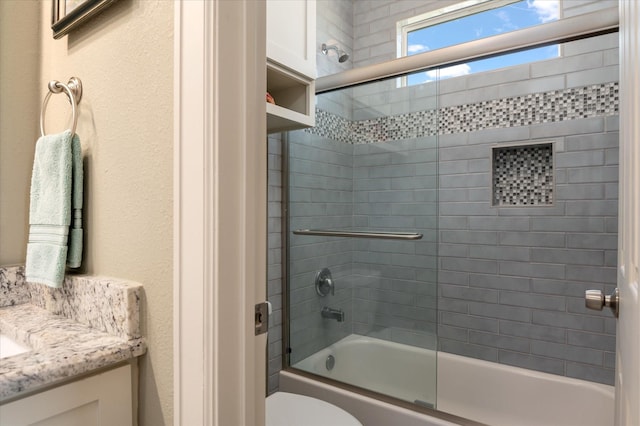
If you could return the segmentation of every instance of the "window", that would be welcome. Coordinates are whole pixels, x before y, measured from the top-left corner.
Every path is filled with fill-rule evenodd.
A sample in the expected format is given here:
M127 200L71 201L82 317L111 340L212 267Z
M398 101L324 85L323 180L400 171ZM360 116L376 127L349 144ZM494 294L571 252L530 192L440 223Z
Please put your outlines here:
M559 0L469 0L406 20L399 22L397 26L398 38L398 56L408 56L533 26L559 19L560 9ZM433 80L437 77L446 78L459 76L557 57L560 51L557 44L513 53L457 65L441 69L415 73L407 77L406 85L414 85Z

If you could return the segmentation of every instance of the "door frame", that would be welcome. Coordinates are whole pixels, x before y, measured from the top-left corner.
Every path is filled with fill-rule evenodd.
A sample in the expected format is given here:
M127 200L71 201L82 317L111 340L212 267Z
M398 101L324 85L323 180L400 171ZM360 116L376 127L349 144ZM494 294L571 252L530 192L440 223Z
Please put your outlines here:
M174 396L174 425L195 425L264 424L266 335L254 336L254 304L266 300L266 110L264 96L266 89L266 11L264 1L246 0L191 0L174 3L174 260L173 264Z

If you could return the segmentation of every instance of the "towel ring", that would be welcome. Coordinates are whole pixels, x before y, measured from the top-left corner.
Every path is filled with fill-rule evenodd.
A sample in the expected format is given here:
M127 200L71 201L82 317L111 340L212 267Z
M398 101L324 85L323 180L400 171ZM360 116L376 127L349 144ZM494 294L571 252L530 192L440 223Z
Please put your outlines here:
M51 95L60 93L64 91L69 99L72 109L72 127L70 128L72 135L75 134L78 116L77 109L77 105L80 101L82 97L82 84L80 79L72 76L67 84L62 83L56 80L52 80L48 84L49 91L43 101L40 118L40 127L41 135L45 136L44 124L44 120L47 103Z

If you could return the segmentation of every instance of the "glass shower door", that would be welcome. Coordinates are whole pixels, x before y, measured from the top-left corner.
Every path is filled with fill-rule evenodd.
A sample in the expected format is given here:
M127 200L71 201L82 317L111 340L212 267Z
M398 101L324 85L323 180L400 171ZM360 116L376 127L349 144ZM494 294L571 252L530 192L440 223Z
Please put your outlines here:
M438 184L437 85L436 81L404 88L398 78L317 95L316 127L303 131L290 132L287 137L288 203L288 347L289 365L298 369L425 406L435 407L437 330L437 188Z

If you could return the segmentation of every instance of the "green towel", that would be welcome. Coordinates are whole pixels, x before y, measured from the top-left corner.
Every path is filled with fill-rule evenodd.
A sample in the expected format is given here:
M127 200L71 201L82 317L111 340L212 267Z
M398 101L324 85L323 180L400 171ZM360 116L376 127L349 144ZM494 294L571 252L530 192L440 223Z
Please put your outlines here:
M60 134L42 136L37 140L31 186L30 205L30 227L25 270L26 280L30 282L41 283L54 287L60 287L64 279L65 265L76 267L80 266L82 250L82 220L81 216L82 200L82 157L79 139L76 134L72 139L70 129ZM69 242L70 224L72 236ZM72 225L72 206L74 219Z

